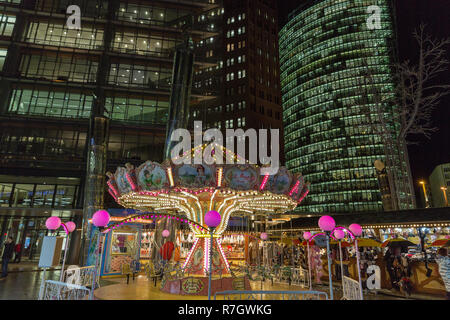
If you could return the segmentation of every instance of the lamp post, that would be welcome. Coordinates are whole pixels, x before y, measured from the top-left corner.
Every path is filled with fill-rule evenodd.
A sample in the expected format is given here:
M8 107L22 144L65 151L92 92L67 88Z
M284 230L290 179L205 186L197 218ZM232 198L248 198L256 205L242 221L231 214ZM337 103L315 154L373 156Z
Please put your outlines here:
M303 238L304 238L307 244L307 253L308 265L309 283L309 288L311 292L312 290L312 280L311 261L309 245L309 240L312 236L313 235L309 232L304 232L303 234Z
M362 235L362 229L360 225L358 224L352 224L349 226L349 230L354 234L355 238L354 242L355 244L356 255L357 261L357 267L359 284L361 301L363 299L362 283L361 280L360 255L358 247L358 237Z
M425 181L421 181L419 182L422 186L424 195L425 203L425 207L428 208L429 206L429 202L426 190Z
M93 293L96 285L99 258L100 252L100 238L104 228L107 226L110 220L110 216L108 212L105 210L100 210L93 214L92 221L93 225L99 228L99 232L97 240L96 248L95 253L96 251L96 260L95 264L94 275L92 281L91 291L89 299L93 301L94 295Z
M261 286L261 290L263 290L263 280L265 283L265 274L266 272L264 267L263 266L261 273L262 271ZM268 238L268 234L266 232L262 232L260 235L260 237L262 241L266 241ZM261 267L261 258L260 259L259 257L258 262ZM263 247L263 256L262 260L264 260L264 244ZM259 243L258 245L258 256L259 254ZM264 266L264 263L263 264Z
M341 275L342 287L344 287L344 279L343 264L342 249L341 240L345 238L345 234L344 231L337 229L334 231L334 235L335 237L338 241L339 249L340 263Z
M447 189L448 188L444 187L439 188L442 190L444 197L445 202L445 206L448 206L447 190Z
M64 277L64 270L67 253L68 246L70 234L71 233L75 230L76 226L76 225L74 222L70 221L69 222L60 224L63 226L67 236L66 239L64 254L63 262L62 265L60 278L60 282L62 282Z
M215 228L219 225L221 221L221 217L219 213L216 211L209 211L205 216L204 220L206 225L209 227L210 234L210 238L209 259L209 275L208 296L208 300L211 300L211 291L212 269L212 263L213 241L213 236Z
M320 229L324 231L326 235L327 253L328 267L329 279L330 295L330 299L334 301L333 292L333 288L331 270L330 248L330 243L329 245L331 232L335 227L335 220L330 216L323 216L319 219L318 224Z
M52 232L56 231L61 225L61 221L59 217L53 216L47 219L45 223L47 229ZM44 292L45 278L46 272L48 267L44 265L41 281L41 283L39 295L39 299L40 301L43 297Z

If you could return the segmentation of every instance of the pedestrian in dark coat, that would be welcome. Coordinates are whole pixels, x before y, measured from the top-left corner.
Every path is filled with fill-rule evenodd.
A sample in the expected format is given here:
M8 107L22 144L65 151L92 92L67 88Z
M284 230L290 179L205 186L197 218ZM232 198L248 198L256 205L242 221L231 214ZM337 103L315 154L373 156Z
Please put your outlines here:
M7 242L6 240L5 247L3 252L2 261L2 272L0 280L6 278L7 274L8 264L9 262L12 258L14 250L14 243L12 237L8 237Z

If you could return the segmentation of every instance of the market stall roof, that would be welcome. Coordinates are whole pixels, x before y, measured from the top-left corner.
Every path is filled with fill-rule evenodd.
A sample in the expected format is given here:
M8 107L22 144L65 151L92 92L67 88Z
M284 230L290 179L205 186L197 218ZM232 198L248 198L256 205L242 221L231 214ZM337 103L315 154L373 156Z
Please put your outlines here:
M399 237L395 238L392 238L388 239L382 243L381 247L385 248L386 247L402 247L415 246L416 244L406 239Z
M271 229L270 232L287 232L314 231L318 230L318 221L321 216L326 214L332 216L335 220L337 225L347 226L353 223L358 223L364 228L393 228L397 227L402 228L429 227L446 227L450 226L450 207L444 208L431 208L384 212L369 212L347 213L329 213L315 214L301 213L302 217L294 219L291 222L280 225ZM292 214L290 211L285 214Z
M352 245L351 243L344 241L343 242L342 240L341 245L343 248L347 247L351 247ZM330 245L336 245L336 247L339 243L339 241L333 241L335 240L331 241L330 240Z
M445 246L448 242L449 244L450 240L448 239L438 239L431 243L430 247L440 247Z
M358 239L358 247L381 247L382 244L378 241L374 239L366 238L361 238L363 239Z

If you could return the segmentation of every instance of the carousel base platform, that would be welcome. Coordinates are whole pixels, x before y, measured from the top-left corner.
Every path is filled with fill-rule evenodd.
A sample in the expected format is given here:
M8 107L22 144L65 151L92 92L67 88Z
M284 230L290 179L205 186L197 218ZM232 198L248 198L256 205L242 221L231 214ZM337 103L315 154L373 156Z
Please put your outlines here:
M165 293L185 296L189 295L200 296L208 295L208 284L209 278L205 276L194 276L181 279L172 280L168 280L164 283L162 285L161 291ZM213 295L217 292L231 290L251 290L250 283L248 277L243 276L239 277L233 277L216 278L211 280L211 294Z

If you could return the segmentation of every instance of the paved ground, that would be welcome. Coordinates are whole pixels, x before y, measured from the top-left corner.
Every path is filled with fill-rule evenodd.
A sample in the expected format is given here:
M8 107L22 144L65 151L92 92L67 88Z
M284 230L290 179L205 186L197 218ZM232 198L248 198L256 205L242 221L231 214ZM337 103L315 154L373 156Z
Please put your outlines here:
M105 280L101 279L101 288L97 289L95 294L98 299L125 300L168 300L172 299L179 300L187 300L187 296L177 296L161 293L159 290L159 282L155 288L152 281L148 281L145 276L141 276L133 282L130 278L130 284L126 285L126 278L118 278ZM19 264L10 264L9 273L8 277L4 280L0 280L0 300L37 300L43 272L38 270L35 264L22 262ZM364 300L405 300L405 298L395 291L383 290L376 295L365 293ZM268 279L262 286L262 290L303 290L299 287L282 284L274 284L273 287ZM414 294L408 299L417 300L444 300L444 297L428 295L418 295ZM46 272L46 279L55 280L59 280L60 274L60 270L52 270ZM336 300L341 298L342 293L337 283L334 294ZM325 285L320 286L315 286L313 290L323 291L329 293L329 288ZM261 290L261 282L252 282L251 285L256 290ZM188 297L197 299L206 299L207 297Z
M0 280L0 300L37 300L38 298L43 272L31 265L27 266L25 264L19 268L18 265L8 268L9 272L7 277L3 280ZM54 280L59 281L60 275L60 269L57 270L47 271L45 276L47 280ZM102 286L111 284L113 282L101 279L100 285ZM28 271L17 271L21 268Z

